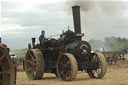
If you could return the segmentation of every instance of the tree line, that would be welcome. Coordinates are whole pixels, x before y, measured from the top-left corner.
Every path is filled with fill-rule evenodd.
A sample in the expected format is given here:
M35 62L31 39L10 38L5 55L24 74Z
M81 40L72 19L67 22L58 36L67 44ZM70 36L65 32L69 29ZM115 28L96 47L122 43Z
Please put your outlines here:
M95 39L89 40L89 42L91 45L93 51L99 50L103 49L101 50L110 51L122 51L124 49L128 48L128 39L126 38L117 37L111 36L113 37L106 37L105 36L104 41L98 40L93 40Z

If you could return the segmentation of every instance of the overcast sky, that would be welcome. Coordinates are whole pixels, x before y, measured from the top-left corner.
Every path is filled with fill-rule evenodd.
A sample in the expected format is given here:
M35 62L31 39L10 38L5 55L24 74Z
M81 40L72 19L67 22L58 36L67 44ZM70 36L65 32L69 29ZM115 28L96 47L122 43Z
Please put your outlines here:
M74 31L72 17L71 11L72 13L71 6L74 5L81 5L82 32L85 33L85 37L82 39L87 40L94 39L103 40L105 36L106 37L114 36L119 37L123 37L128 38L128 1L111 1L113 0L105 1L99 1L89 0L88 4L87 1L76 3L75 4L73 0L62 0L64 1L58 0L8 0L2 0L0 4L1 6L0 23L1 21L0 31L0 35L2 38L4 43L8 44L9 47L14 50L14 49L18 49L27 48L27 44L31 42L31 37L36 37L38 43L38 38L42 29L46 31L46 37L52 35L61 33L61 30L67 30L67 26L69 25L72 31L73 29ZM75 1L79 1L81 0L77 0Z

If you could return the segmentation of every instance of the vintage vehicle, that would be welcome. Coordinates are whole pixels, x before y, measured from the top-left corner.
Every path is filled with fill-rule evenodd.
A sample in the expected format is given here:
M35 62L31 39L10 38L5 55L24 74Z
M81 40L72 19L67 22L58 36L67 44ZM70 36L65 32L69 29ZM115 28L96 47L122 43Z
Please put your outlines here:
M16 69L12 59L11 58L9 54L9 49L6 44L2 44L1 39L0 37L0 85L14 85L16 82Z
M32 47L29 43L29 48L26 54L25 59L25 70L27 75L29 79L34 80L42 79L43 74L46 73L53 73L62 80L67 81L71 81L75 79L78 70L79 71L84 72L86 71L91 78L103 78L107 70L107 66L106 61L103 54L99 53L100 52L92 53L91 52L91 48L90 44L86 41L82 40L82 36L85 34L81 33L80 16L80 6L74 6L72 7L73 11L74 27L75 32L68 30L65 32L61 34L59 39L49 38L41 41L40 44L35 44L35 38L32 38Z

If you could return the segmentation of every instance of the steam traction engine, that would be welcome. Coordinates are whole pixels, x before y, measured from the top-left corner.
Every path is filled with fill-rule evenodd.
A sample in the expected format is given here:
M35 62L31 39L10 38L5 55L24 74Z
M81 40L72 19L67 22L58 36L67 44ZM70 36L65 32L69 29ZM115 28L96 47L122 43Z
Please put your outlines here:
M1 37L0 39L0 85L14 85L16 82L16 71L12 60L9 54L9 48L7 48L7 45L1 43Z
M25 59L25 67L26 73L29 79L34 80L36 80L41 79L44 73L54 73L56 76L65 81L70 81L75 79L78 70L79 71L86 71L91 78L103 78L106 72L107 68L106 60L102 54L98 52L99 53L91 53L91 47L88 42L84 41L81 39L83 35L81 32L80 17L80 7L78 6L74 6L73 9L73 15L75 32L69 30L60 35L60 38L56 40L57 39L47 39L43 40L40 44L36 44L35 46L35 38L32 38L33 49L29 44L29 49L26 54Z

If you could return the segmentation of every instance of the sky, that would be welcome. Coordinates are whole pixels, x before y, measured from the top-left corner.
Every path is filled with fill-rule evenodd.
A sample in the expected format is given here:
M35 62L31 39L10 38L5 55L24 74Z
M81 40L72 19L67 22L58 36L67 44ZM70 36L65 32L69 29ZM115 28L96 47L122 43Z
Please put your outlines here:
M70 8L74 5L80 5L81 7L81 19L82 31L85 35L82 40L87 40L87 41L91 39L104 40L104 37L116 36L117 37L123 37L128 38L128 1L121 1L111 0L107 1L103 0L98 1L96 0L83 0L85 1L79 0L29 0L1 0L0 7L0 36L2 37L3 43L5 43L13 50L18 49L22 49L27 48L28 43L31 43L31 39L32 37L36 37L36 41L38 44L38 38L40 35L42 30L46 30L46 37L48 37L51 35L60 34L62 30L67 30L68 24L70 27L70 29L74 31L72 13L72 9Z

